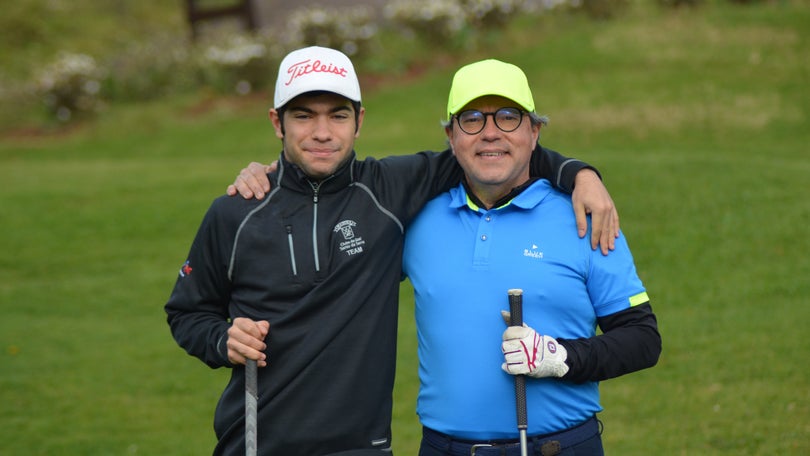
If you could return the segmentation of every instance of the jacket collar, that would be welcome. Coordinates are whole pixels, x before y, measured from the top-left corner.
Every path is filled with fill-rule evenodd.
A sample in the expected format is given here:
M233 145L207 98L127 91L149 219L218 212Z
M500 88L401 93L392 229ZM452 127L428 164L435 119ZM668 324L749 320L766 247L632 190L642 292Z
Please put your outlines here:
M353 150L345 162L337 169L335 173L328 177L319 181L313 180L306 175L301 168L287 160L283 152L281 153L279 161L279 167L276 173L278 185L287 188L301 192L310 193L317 188L320 193L334 193L346 187L354 182L354 164L356 161L356 152Z

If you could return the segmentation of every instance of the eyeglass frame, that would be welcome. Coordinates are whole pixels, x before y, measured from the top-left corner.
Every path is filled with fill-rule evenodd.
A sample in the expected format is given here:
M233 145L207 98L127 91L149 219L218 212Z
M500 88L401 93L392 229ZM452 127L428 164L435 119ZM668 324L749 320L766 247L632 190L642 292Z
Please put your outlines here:
M522 124L523 117L529 113L527 111L513 107L502 107L493 112L485 112L475 109L464 110L457 114L453 114L461 131L469 135L476 135L483 131L487 124L488 118L491 115L497 128L503 132L508 133L512 132L518 129ZM461 123L461 116L466 113L477 113L475 112L482 114L484 120L479 130L472 132L465 130ZM513 110L520 114L517 125L513 128L509 130L502 128L498 122L497 118L497 114L505 110L508 111Z

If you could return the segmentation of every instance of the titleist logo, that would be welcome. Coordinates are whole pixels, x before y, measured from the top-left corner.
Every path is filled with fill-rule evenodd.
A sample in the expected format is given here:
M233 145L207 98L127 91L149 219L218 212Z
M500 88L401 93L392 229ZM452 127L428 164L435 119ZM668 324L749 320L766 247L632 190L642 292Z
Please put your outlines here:
M307 59L307 60L293 64L288 68L287 72L290 76L289 80L284 85L289 85L298 77L313 73L331 73L342 77L346 77L348 72L346 68L336 66L330 63L323 63L319 60L310 63L311 59Z

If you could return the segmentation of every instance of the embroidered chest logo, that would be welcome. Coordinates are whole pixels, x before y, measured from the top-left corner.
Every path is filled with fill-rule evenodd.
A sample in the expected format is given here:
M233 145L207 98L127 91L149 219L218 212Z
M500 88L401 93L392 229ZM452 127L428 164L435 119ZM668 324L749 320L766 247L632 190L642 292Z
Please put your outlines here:
M532 244L531 249L528 249L524 248L523 252L523 256L538 259L543 259L543 252L539 250L538 246L536 244Z
M364 250L365 241L355 233L354 228L358 224L352 220L345 220L338 223L333 229L334 233L340 233L343 239L339 244L339 250L349 256L352 256L363 252Z

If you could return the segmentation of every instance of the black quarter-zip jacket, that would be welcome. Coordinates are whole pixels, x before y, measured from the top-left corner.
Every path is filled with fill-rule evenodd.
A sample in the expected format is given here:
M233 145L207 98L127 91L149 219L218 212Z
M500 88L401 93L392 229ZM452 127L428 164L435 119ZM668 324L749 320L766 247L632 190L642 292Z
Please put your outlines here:
M258 444L260 455L319 455L352 449L389 447L395 362L398 300L404 232L409 222L431 198L459 183L463 173L450 151L357 160L355 154L331 177L314 183L281 156L278 172L270 174L272 190L263 201L224 196L216 199L206 213L165 308L172 333L180 346L213 368L232 367L232 374L216 408L214 427L219 442L214 454L232 455L244 453L244 366L232 366L227 357L227 331L233 318L246 317L271 323L267 343L268 366L259 370ZM537 146L532 162L532 175L548 178L556 186L570 192L577 171L588 165Z

